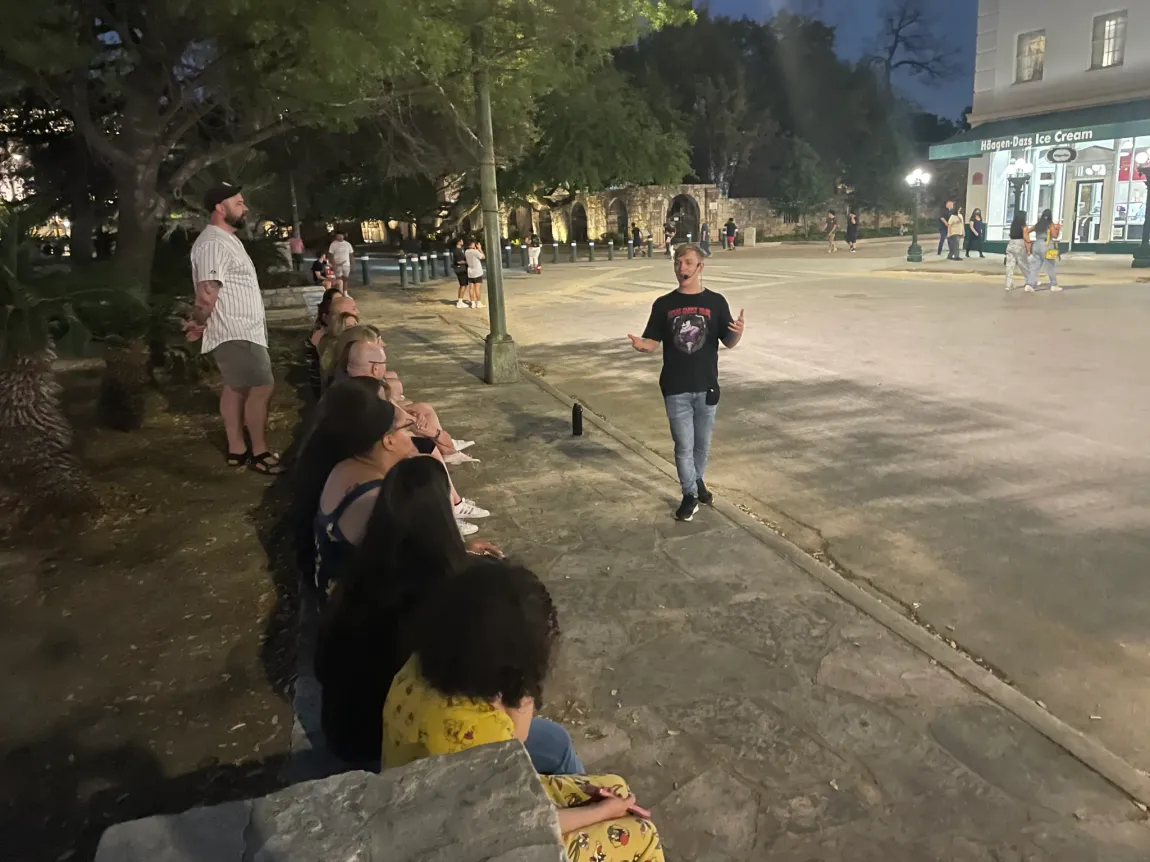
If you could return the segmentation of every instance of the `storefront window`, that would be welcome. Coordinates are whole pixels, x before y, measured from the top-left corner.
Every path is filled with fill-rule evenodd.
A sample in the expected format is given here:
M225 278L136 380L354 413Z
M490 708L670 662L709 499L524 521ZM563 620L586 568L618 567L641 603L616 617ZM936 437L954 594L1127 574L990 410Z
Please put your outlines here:
M1125 139L1118 158L1114 235L1115 240L1140 241L1145 227L1147 196L1146 174L1150 171L1150 135L1134 139ZM1118 219L1120 212L1122 219L1121 225Z
M1006 240L1009 235L1009 226L1014 216L1013 199L1013 192L1006 175L1008 165L1013 161L1022 158L1034 164L1035 151L1027 149L1000 150L992 155L989 175L988 204L986 216L987 236L988 240ZM1022 207L1027 208L1031 195L1031 185L1036 181L1034 176L1024 189L1022 197Z

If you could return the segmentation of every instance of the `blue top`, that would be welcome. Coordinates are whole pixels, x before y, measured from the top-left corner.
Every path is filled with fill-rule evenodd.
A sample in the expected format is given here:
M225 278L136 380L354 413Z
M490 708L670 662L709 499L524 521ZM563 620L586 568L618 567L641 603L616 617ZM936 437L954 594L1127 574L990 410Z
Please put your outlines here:
M380 489L384 479L375 479L355 486L344 496L329 515L319 511L314 520L314 528L316 551L314 579L316 586L322 596L326 594L329 583L337 577L355 551L355 547L345 536L339 526L339 522L351 504L369 492Z

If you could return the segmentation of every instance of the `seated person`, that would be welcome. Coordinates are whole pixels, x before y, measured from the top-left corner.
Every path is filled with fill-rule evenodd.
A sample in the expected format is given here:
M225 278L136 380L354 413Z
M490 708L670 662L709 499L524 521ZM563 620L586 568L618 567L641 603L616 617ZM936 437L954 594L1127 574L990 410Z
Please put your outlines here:
M496 741L527 740L560 632L556 612L546 588L530 570L501 562L476 560L461 572L445 580L427 600L410 629L411 656L393 680L384 706L382 755L385 768L399 767L427 756L446 755ZM614 775L591 776L540 776L547 794L556 806L560 830L571 862L593 859L603 862L662 862L665 856L652 821L628 813L637 802L622 779Z
M382 708L392 680L409 656L405 630L425 600L444 580L466 567L470 554L501 555L496 547L480 540L463 543L448 502L449 482L443 465L430 457L415 457L398 462L384 477L361 543L345 570L339 574L319 626L315 666L322 687L321 720L329 750L347 763L378 770L382 735Z
M317 307L317 312L310 339L313 346L318 346L327 328L330 312L330 307L334 297L342 292L335 288L327 288L324 293Z
M316 586L322 597L333 574L341 569L362 537L379 488L389 469L401 461L418 454L412 440L413 422L388 401L381 382L368 378L354 378L330 387L319 401L315 422L304 444L295 471L296 484L293 496L293 522L299 562L303 571L313 571Z
M333 351L336 341L345 328L344 321L344 315L349 312L358 319L358 309L354 300L345 294L339 293L333 295L329 308L325 330L317 343L317 350L319 354L322 369L325 377L330 375L334 361Z
M317 285L322 285L328 290L334 286L335 278L334 268L330 262L327 253L323 252L317 258L311 268L313 283Z

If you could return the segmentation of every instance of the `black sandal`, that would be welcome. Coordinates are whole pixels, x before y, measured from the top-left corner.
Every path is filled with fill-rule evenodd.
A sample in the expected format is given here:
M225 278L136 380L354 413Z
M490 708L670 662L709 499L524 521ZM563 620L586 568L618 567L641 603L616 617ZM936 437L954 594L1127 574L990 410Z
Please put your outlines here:
M265 475L280 475L286 470L281 463L278 455L269 451L258 455L253 455L249 460L247 465L250 470Z
M242 467L247 465L251 456L250 451L246 450L242 453L237 454L228 452L226 456L226 465L232 467Z

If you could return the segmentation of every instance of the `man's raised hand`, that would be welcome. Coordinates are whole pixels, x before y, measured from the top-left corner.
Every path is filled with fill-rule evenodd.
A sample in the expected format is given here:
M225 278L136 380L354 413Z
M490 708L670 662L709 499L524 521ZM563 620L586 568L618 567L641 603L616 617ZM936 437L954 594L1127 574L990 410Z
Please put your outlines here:
M741 308L738 318L729 325L730 332L741 337L745 329L744 310Z

